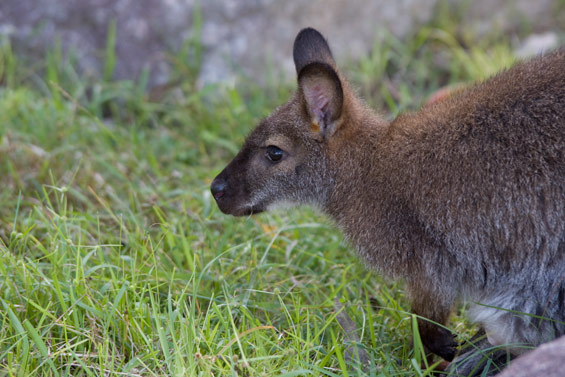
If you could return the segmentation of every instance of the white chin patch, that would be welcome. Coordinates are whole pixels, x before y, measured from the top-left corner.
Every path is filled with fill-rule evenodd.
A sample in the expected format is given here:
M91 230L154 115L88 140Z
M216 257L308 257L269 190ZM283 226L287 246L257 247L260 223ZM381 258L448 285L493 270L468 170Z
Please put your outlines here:
M273 203L272 203L267 206L267 211L271 211L283 209L288 209L293 208L297 206L297 203L290 201L278 201Z

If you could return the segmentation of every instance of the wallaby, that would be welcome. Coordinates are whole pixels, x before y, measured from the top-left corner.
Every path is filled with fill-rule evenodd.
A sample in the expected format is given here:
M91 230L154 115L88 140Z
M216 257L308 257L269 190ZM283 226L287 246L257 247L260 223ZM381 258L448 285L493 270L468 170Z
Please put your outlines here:
M516 355L524 345L534 346L565 334L565 49L523 62L475 86L460 90L443 100L389 122L365 106L338 70L327 42L317 30L308 27L298 34L294 43L293 54L298 80L298 89L291 99L262 121L246 140L242 149L212 183L211 190L222 212L237 216L251 215L283 205L307 204L319 208L333 219L365 260L382 274L404 280L411 298L412 311L420 316L419 329L423 343L431 351L447 360L455 358L457 345L451 332L436 324L444 325L457 302L463 300L471 304L467 315L484 329L491 344L507 346Z

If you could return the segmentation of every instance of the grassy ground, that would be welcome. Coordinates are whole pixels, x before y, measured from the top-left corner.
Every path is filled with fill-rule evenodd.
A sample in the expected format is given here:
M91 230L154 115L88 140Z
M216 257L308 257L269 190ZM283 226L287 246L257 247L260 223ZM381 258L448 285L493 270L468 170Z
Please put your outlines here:
M112 81L113 51L108 48L105 79L96 82L75 73L73 59L54 48L40 64L28 65L16 60L7 43L2 46L0 62L0 375L145 376L257 376L346 375L423 376L430 372L420 368L421 347L412 345L414 319L407 311L402 285L381 279L365 268L327 220L308 209L236 219L220 214L209 194L208 184L234 154L254 124L288 96L294 85L292 81L260 89L243 77L235 88L219 86L197 88L199 46L195 40L173 57L178 83L158 92L146 90L143 77L136 82ZM368 101L390 115L417 108L431 92L445 85L484 77L513 61L508 39L489 38L479 41L456 32L455 24L446 22L423 29L407 41L402 42L383 34L378 38L372 53L360 62L346 64L345 71ZM362 370L349 357L351 342L336 319L335 296L356 325L359 345L367 351L374 367ZM458 312L450 327L464 337L471 331Z

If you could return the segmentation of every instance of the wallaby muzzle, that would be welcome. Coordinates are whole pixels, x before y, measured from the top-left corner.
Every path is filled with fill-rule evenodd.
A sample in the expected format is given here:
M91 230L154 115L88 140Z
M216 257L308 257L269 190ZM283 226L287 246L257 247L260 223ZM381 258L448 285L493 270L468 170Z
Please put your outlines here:
M245 153L239 153L213 181L211 185L211 192L219 208L223 213L235 216L247 216L263 212L263 209L258 205L253 205L250 201L249 189L247 189L247 179L245 175L245 167L247 160Z

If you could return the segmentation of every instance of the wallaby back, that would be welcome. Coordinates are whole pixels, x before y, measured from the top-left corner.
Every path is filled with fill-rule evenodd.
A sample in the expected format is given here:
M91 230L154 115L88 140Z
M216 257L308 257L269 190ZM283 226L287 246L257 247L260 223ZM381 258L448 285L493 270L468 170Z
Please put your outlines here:
M514 344L513 352L519 353L517 344L536 345L565 333L565 51L561 50L520 63L488 80L411 114L402 115L389 123L370 110L355 95L337 69L325 39L314 29L304 29L295 39L294 56L298 77L298 90L289 102L277 109L251 133L241 151L213 182L212 191L221 210L231 215L249 215L284 204L308 204L318 207L332 218L363 257L381 273L404 280L412 297L412 311L439 324L445 324L455 303L461 299L471 302L470 317L484 327L492 344ZM456 345L450 332L424 319L419 324L423 342L433 352L449 360L456 354Z

